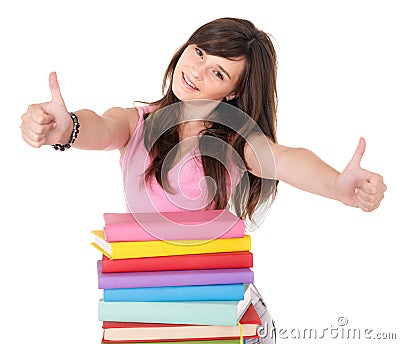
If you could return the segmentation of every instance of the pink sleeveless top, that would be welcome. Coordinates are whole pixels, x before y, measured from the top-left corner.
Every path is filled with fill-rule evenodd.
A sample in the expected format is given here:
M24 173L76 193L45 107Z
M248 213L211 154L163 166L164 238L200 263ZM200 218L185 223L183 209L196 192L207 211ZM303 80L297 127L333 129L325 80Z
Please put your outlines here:
M161 212L178 211L203 210L211 203L212 209L212 196L209 197L200 154L197 147L188 152L167 174L168 181L174 192L169 193L161 187L154 177L150 183L145 183L144 178L144 173L151 162L151 159L144 143L144 115L152 111L152 107L146 106L142 107L138 107L139 119L135 131L132 136L122 160L122 165L124 189L126 202L129 211L133 213L144 212ZM235 185L239 179L240 175L235 168L229 170L228 182L229 186L228 190L232 191L231 185Z

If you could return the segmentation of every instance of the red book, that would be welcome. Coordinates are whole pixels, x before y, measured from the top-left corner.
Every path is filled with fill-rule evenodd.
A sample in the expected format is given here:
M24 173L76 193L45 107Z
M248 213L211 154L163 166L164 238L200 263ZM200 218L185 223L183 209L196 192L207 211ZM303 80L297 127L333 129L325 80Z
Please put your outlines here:
M113 322L103 321L103 342L143 342L191 340L207 340L230 339L240 338L240 329L239 325L233 326L189 325L179 324L166 324L123 322ZM253 305L250 304L240 321L242 329L242 334L243 338L252 338L257 337L257 326L263 324Z
M224 208L223 210L209 210L187 211L152 213L104 213L103 215L105 224L104 229L104 235L107 242L170 240L207 240L219 238L243 238L245 231L245 225L243 221Z
M103 273L114 272L127 272L150 271L175 270L188 270L211 269L236 268L249 268L253 266L253 254L249 251L243 251L239 252L223 252L203 254L184 255L172 256L162 256L138 258L118 259L110 259L103 255L101 265L102 271Z

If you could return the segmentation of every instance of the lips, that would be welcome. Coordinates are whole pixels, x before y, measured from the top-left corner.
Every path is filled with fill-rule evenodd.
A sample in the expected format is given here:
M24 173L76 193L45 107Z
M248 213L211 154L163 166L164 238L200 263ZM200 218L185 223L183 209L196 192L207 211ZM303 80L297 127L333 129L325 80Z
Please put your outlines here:
M182 74L182 79L185 86L193 90L197 91L199 90L196 86L183 71Z

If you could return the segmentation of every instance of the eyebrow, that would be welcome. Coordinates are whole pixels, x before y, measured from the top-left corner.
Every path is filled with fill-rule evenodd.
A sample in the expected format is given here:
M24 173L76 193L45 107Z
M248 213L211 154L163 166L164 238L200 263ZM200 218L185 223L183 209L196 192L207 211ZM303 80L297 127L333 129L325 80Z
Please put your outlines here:
M231 78L228 72L219 65L217 65L219 69L221 69L222 72L227 75L227 76L230 80Z

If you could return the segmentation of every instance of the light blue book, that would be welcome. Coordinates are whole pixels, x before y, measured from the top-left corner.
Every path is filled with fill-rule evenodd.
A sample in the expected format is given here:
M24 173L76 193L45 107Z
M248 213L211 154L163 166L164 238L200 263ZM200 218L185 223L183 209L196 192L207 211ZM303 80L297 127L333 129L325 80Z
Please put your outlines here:
M186 324L211 325L228 326L235 326L241 318L251 302L251 298L245 296L245 300L235 301L187 301L165 302L107 302L102 299L99 301L98 316L100 321L132 322L155 323Z
M161 301L234 301L243 300L244 296L244 284L218 284L220 285L180 286L152 287L134 288L104 289L103 294L104 301L109 302L115 302L128 301L132 302L143 301Z

